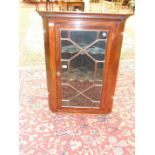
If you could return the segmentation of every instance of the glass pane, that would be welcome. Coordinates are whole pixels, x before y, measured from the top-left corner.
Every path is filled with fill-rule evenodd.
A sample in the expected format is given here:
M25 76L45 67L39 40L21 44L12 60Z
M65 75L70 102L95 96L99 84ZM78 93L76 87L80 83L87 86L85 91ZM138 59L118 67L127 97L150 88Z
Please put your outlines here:
M79 48L74 45L74 44L67 40L61 40L61 55L62 59L69 59L75 55L79 50Z
M72 31L71 34L71 38L70 39L74 41L76 43L82 48L85 48L92 43L97 39L97 34L99 34L95 31Z
M96 76L96 83L98 81L102 81L103 77L103 71L104 63L97 63Z
M80 91L83 91L92 86L93 86L93 81L85 80L86 81L75 80L71 80L70 79L69 84L75 88Z
M100 100L102 93L102 86L104 66L104 62L106 49L106 44L107 32L105 31L86 31L80 30L76 31L66 30L62 30L61 33L61 39L60 37L61 43L61 69L62 91L62 106L67 107L80 107L84 108L89 107L99 107L100 105Z
M91 46L91 47L87 49L87 51L94 59L103 61L104 60L105 48L105 41L97 41L96 43Z
M61 38L68 38L68 31L61 31Z
M79 55L72 60L71 61L70 68L71 66L71 74L70 78L73 79L77 79L83 81L89 80L93 80L94 74L93 76L94 70L94 61L91 59L85 54L81 54Z
M67 100L75 96L77 93L74 89L67 85L62 85L62 98L65 100Z
M82 95L80 95L76 97L71 100L70 99L69 106L83 107L95 107L99 106L97 105L89 99Z
M102 87L100 86L95 86L91 88L84 93L84 94L92 100L94 101L98 101L100 99L101 95L101 91Z

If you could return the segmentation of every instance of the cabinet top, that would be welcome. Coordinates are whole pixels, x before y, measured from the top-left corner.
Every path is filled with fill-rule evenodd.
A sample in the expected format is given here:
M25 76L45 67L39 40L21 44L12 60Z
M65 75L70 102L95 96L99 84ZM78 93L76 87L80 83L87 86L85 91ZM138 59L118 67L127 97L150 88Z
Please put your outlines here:
M94 19L109 20L125 20L130 16L134 14L131 13L126 13L128 14L122 13L104 13L92 12L94 13L90 12L73 12L65 11L67 12L61 11L37 11L39 14L40 15L44 18L59 18L72 19L70 18L75 19Z

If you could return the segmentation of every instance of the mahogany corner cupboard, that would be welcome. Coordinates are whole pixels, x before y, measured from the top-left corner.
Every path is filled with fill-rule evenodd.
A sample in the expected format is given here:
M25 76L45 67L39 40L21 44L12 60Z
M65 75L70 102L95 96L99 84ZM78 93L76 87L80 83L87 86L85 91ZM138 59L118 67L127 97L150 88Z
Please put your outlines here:
M85 113L96 114L109 114L112 110L113 96L114 96L118 67L120 54L123 36L125 21L131 14L114 14L75 12L59 12L37 11L42 17L43 21L45 50L46 68L47 80L49 99L49 106L52 112L58 112Z

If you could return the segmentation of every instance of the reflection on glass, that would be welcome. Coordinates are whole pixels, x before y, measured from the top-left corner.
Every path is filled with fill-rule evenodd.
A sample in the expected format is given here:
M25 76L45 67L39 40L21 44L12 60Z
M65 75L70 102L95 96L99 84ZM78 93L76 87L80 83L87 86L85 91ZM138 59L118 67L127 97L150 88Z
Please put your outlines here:
M102 39L107 39L107 32L104 31L99 33L99 38Z
M61 63L62 67L61 65L62 70L61 68L62 72L62 78L64 79L68 79L68 62L66 61L62 61Z
M67 107L99 107L100 105L100 100L102 92L102 84L103 78L104 62L106 49L107 39L108 32L104 31L86 31L80 30L76 31L66 30L61 30L61 39L60 37L61 45L61 67L62 77L61 75L62 81L62 106Z
M104 60L105 48L105 41L101 40L103 41L98 41L88 48L87 51L95 60L99 60L103 61Z
M68 59L75 55L79 50L79 48L77 48L74 44L67 40L62 40L61 43L61 55L62 59Z
M71 34L71 38L70 39L74 41L76 43L82 48L84 48L88 46L90 44L94 42L97 38L97 32L95 31L72 31Z

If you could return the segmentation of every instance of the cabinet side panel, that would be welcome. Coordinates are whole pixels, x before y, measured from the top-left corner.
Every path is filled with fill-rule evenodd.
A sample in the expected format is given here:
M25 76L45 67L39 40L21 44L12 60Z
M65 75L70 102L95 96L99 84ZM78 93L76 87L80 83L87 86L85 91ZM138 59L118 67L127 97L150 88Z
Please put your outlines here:
M51 26L49 29L49 35L50 51L50 70L51 74L50 81L51 92L50 93L50 99L49 104L52 111L57 111L57 92L56 79L57 81L56 76L56 64L55 59L56 55L55 50L55 33L54 26Z
M48 23L48 19L46 18L44 18L43 20L44 32L45 30L44 35L45 52L46 69L47 82L48 92L49 106L52 111L56 111L57 107L57 106L56 102L57 104L56 91L56 79L55 72L56 68L55 63L55 46L54 42L55 38L54 27L49 27Z
M110 64L108 69L107 82L107 88L105 94L106 92L105 96L106 96L105 98L106 110L108 113L112 111L113 97L115 92L115 88L117 79L118 69L119 62L121 51L122 41L123 39L122 34L124 30L124 28L125 22L123 21L121 22L116 23L116 27L112 37L112 43L111 52L109 60L109 64Z
M108 80L110 79L108 79L109 77L108 76L110 64L110 59L112 52L111 54L112 48L112 39L114 26L109 28L109 32L107 44L106 50L106 54L105 58L106 56L105 63L104 76L103 87L101 99L101 104L100 109L102 113L104 110L104 113L109 113L108 110L108 104L110 103L107 103L106 99L110 97L109 94L110 93L106 93L108 89L109 85Z

